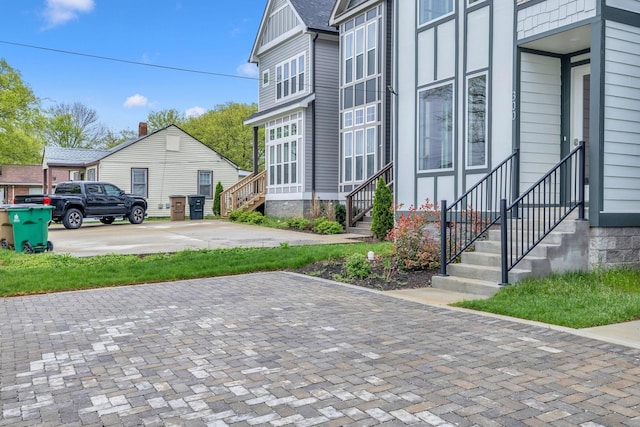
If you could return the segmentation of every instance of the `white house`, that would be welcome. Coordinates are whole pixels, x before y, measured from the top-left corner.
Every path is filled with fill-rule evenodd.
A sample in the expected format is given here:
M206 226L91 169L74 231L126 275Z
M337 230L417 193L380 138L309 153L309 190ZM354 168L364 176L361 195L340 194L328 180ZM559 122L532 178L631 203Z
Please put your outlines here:
M70 178L78 180L98 180L110 182L129 192L145 197L148 202L148 217L170 217L170 195L205 195L204 215L212 213L215 186L220 181L225 189L238 182L239 176L239 168L226 158L174 125L170 126L147 135L145 123L140 125L140 136L136 139L125 142L109 150L70 149L46 146L42 165L45 171L45 190L51 192L55 185L51 171L55 169L65 169L70 171Z

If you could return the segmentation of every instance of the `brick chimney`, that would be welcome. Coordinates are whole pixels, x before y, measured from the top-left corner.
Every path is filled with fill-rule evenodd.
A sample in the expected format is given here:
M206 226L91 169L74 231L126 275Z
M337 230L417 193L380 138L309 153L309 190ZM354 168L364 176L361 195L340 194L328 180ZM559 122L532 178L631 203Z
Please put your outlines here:
M147 123L145 122L139 122L139 138L148 134L148 130Z

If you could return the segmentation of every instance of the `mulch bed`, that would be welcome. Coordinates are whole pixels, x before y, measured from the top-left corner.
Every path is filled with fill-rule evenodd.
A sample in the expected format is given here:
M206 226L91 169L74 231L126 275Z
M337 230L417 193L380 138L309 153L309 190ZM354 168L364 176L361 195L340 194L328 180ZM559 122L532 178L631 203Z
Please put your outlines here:
M345 282L354 285L383 291L392 290L406 289L430 287L432 276L439 273L435 270L402 271L395 268L386 268L382 262L374 262L372 266L372 271L369 277L363 279L355 278L351 279L346 277L346 272L344 268L344 259L336 259L317 262L296 270L295 271L302 274L338 281Z

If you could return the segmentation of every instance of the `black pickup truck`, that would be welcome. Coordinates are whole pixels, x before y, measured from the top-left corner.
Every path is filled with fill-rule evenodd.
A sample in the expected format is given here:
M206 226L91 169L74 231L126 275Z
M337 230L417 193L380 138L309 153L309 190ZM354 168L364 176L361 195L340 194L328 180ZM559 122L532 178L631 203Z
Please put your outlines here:
M147 203L143 197L126 193L116 186L107 182L85 181L72 181L58 183L53 195L27 195L15 196L14 203L24 203L49 204L54 207L52 214L52 220L57 223L62 222L66 229L76 229L81 226L84 218L97 218L104 224L111 224L118 216L128 220L133 224L139 224L143 222L146 215Z

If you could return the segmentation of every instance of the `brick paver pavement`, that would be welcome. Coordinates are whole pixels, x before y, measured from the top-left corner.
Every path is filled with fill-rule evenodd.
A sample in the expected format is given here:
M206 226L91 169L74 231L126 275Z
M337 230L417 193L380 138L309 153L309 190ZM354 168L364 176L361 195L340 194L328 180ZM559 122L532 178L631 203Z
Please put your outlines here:
M0 300L0 426L66 425L89 426L255 425L294 426L388 425L575 426L640 425L640 351L548 329L470 313L417 304L361 289L287 273L266 273L239 276L4 299Z

